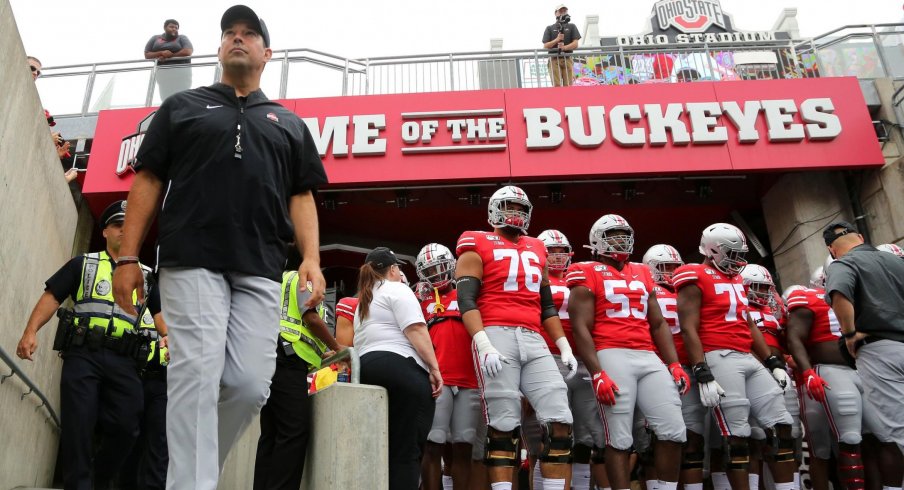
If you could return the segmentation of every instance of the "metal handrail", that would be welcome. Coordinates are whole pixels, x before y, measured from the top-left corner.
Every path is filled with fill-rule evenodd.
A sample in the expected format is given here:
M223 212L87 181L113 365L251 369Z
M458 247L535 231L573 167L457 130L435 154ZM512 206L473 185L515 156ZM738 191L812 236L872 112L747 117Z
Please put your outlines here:
M350 346L321 361L321 366L326 366L349 358L351 366L350 383L355 384L360 384L360 358L355 348Z
M60 428L61 424L59 419L46 396L24 372L19 368L17 364L1 346L0 349L0 360L3 360L12 370L10 374L0 376L0 384L2 384L6 379L15 375L19 376L29 389L29 390L21 395L20 400L24 400L27 395L32 394L36 395L42 402L36 409L45 407L56 427Z

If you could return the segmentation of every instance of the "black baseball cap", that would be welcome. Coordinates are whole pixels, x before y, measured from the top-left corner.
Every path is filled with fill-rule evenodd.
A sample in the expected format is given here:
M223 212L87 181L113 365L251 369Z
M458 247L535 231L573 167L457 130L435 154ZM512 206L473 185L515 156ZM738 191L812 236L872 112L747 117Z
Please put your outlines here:
M370 263L373 268L379 270L395 264L401 264L402 262L398 260L395 254L387 247L377 247L367 254L365 261L366 263Z
M826 227L823 233L823 237L826 245L829 246L838 238L849 233L859 233L855 226L845 221L840 221L831 224Z
M120 223L124 221L127 204L125 200L119 200L109 205L102 213L100 219L100 225L102 229L113 223L119 222Z
M236 21L243 20L250 23L251 26L256 29L261 36L265 47L270 48L270 39L269 32L264 21L250 8L244 5L235 5L225 11L221 19L221 33L232 26Z

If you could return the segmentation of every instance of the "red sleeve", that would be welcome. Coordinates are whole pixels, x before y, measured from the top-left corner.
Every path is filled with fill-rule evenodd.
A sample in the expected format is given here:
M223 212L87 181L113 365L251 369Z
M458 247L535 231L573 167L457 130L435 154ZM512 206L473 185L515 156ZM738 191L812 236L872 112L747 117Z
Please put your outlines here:
M353 322L358 302L357 298L348 297L338 300L336 307L336 313L337 317L342 317Z
M642 271L641 273L646 287L648 292L655 292L656 285L653 280L652 275L650 269L643 264L636 264L636 267Z
M698 269L691 265L685 265L677 268L673 276L673 284L676 291L685 286L691 284L696 284L700 278Z
M579 286L583 286L592 290L591 282L592 278L590 274L591 269L582 263L576 263L570 265L566 273L565 278L567 287L572 288Z
M790 294L786 303L786 307L789 312L801 307L805 308L808 307L809 303L805 290L795 290Z
M470 231L466 231L459 237L456 247L456 255L460 257L463 253L471 251L478 252L478 232Z

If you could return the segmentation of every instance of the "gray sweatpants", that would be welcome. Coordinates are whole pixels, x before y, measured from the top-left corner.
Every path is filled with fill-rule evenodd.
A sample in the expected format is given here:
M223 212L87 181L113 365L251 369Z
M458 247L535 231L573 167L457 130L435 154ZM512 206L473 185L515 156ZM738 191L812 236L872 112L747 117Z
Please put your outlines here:
M881 442L895 442L904 452L904 413L901 409L901 402L904 398L904 343L891 340L881 340L863 346L858 350L857 366L862 382L864 394L864 409L872 418L875 423L870 424L874 434Z
M167 436L170 451L166 490L215 490L222 466L231 448L266 401L275 367L276 347L278 333L280 283L261 277L235 273L221 273L199 268L162 268L160 272L160 289L163 313L169 329L169 349L171 361L167 369L168 398L167 413Z

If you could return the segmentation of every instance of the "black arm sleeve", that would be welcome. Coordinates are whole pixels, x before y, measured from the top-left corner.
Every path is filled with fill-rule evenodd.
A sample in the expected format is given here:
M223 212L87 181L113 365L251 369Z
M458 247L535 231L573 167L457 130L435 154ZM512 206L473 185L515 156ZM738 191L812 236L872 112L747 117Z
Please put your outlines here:
M471 276L465 276L460 278L456 281L457 299L460 311L462 315L469 311L477 309L476 301L480 291L481 282L478 278Z
M550 286L548 284L540 287L541 311L541 320L545 320L551 317L558 316L558 312L555 306Z

